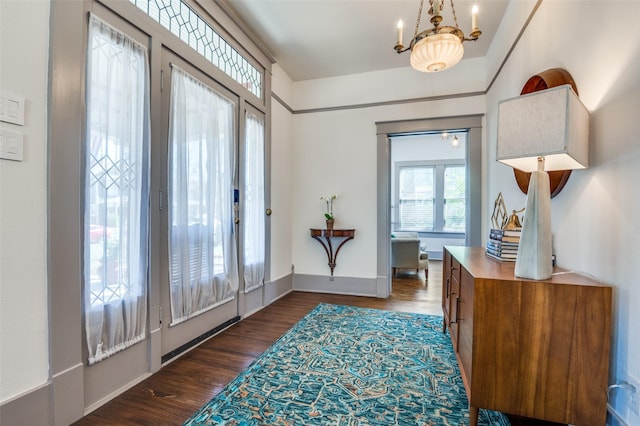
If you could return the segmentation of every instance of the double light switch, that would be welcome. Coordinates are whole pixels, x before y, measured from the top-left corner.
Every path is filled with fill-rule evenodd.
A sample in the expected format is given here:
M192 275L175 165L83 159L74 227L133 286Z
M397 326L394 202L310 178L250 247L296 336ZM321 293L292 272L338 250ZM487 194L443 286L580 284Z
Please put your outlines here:
M17 125L24 126L24 108L25 102L24 97L3 91L0 94L0 121ZM0 127L0 159L5 159L17 161L23 161L23 134Z

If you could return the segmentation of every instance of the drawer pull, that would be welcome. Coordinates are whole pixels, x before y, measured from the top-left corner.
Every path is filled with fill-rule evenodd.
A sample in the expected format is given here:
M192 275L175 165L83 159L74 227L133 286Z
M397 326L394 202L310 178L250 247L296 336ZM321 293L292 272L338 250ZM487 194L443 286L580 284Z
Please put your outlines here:
M459 318L458 317L459 310L460 306L460 298L458 297L456 297L456 305L455 320L451 320L450 323L450 324L454 324L458 323Z

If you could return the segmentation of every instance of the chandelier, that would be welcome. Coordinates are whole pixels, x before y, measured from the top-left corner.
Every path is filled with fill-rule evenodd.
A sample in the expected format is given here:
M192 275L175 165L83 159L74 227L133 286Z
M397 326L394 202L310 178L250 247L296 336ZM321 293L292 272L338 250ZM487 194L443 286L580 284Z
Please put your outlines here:
M403 24L401 19L398 23L397 43L394 48L398 54L411 49L410 62L411 66L421 72L438 72L449 68L457 64L462 58L464 53L463 42L477 40L481 33L477 25L477 4L472 7L472 29L468 39L459 27L453 0L450 0L452 13L454 21L454 26L440 25L443 19L441 14L444 6L444 0L428 0L430 7L428 13L431 17L430 21L433 27L418 33L425 0L421 0L417 20L413 37L406 49L402 43L402 36Z

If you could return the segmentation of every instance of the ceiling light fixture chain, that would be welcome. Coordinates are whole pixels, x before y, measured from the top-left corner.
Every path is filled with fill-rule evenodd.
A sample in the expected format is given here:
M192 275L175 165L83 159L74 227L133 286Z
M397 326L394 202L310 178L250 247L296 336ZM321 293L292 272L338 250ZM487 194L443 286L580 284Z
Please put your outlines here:
M457 17L454 5L453 0L450 0L451 7L452 11L453 18L454 20L454 24L456 28L459 28L458 21L457 22Z
M413 39L416 39L418 33L421 20L422 10L423 10L424 0L421 0L418 13L418 17L416 23ZM429 0L429 1L431 4L433 0Z
M421 0L414 34L407 48L402 43L402 21L398 21L398 39L394 48L398 54L411 50L410 61L413 68L425 72L437 72L451 67L458 63L464 54L463 42L477 40L481 34L477 24L477 4L472 7L472 28L468 38L459 27L453 0L450 0L454 26L440 25L443 19L442 14L446 0L428 0L430 7L427 13L431 15L430 23L434 26L419 33L424 1Z

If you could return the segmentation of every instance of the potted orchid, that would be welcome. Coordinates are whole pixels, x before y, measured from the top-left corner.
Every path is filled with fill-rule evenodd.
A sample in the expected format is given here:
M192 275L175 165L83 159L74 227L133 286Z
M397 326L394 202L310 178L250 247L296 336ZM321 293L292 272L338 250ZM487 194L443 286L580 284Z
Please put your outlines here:
M333 202L337 197L335 194L329 197L321 197L320 199L324 201L326 205L326 209L324 214L326 221L326 226L329 230L333 229L334 222L333 209Z

